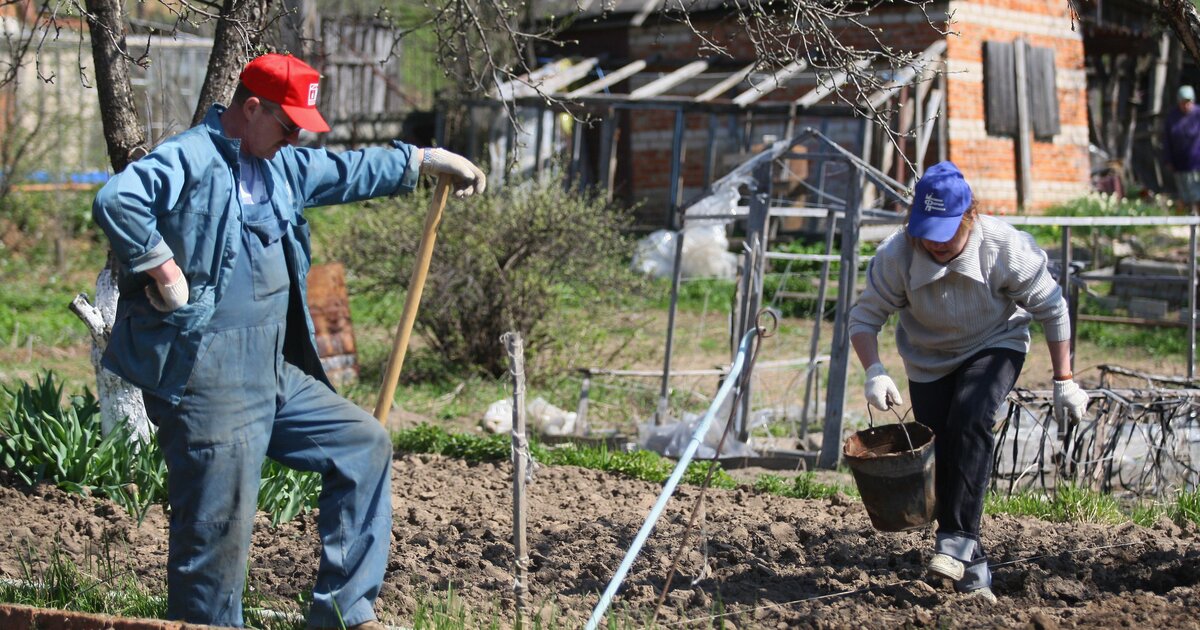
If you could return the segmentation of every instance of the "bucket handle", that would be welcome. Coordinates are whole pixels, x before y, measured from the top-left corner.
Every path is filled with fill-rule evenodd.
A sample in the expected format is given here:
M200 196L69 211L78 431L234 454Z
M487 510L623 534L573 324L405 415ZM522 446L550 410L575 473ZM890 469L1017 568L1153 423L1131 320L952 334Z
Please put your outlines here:
M915 450L911 437L905 425L908 415L912 410L911 406L902 417L895 409L895 405L891 405L888 409L896 416L898 423L907 440L910 451ZM874 427L874 420L871 405L867 403L867 408L870 427L872 430Z

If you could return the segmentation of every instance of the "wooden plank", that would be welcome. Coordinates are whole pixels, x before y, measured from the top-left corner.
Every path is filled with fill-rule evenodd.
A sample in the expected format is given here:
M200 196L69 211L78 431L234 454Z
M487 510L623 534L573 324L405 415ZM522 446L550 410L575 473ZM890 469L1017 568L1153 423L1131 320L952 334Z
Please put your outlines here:
M892 79L882 88L869 97L867 103L872 111L876 110L895 95L902 87L912 82L920 73L924 76L925 70L946 50L946 40L939 39L923 51L910 63L906 65L894 74Z
M1035 138L1046 140L1058 135L1061 131L1056 79L1055 55L1053 49L1040 47L1028 47L1026 61L1028 72L1030 103L1032 118L1033 134Z
M636 60L601 78L566 94L568 98L593 94L614 85L643 70L647 65L646 60Z
M807 68L807 61L803 59L797 59L772 73L761 83L743 92L732 100L738 106L744 107L755 102L778 88L780 84Z
M694 98L694 102L707 102L723 94L734 87L746 78L750 73L759 63L753 62L724 79Z
M1015 77L1013 43L994 41L985 41L983 54L984 68L985 125L988 135L1011 136L1017 132L1017 107L1013 79Z
M943 95L941 89L935 89L930 92L929 99L924 111L932 113L922 121L918 130L918 136L916 157L915 161L920 173L922 171L929 144L934 132L937 119L941 111L941 103Z
M706 60L700 60L688 64L629 93L629 98L635 100L658 96L685 81L707 70L710 63Z
M1027 78L1027 43L1022 39L1017 39L1013 45L1016 94L1017 128L1016 146L1017 156L1017 205L1020 210L1025 210L1032 201L1032 162L1030 145L1032 132L1029 108L1030 107Z

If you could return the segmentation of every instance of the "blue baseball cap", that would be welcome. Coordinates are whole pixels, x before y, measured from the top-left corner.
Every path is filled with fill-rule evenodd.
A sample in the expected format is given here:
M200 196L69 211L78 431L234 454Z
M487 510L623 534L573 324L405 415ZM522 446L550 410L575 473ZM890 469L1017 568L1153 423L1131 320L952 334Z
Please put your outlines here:
M936 242L947 242L955 236L963 215L971 205L973 198L971 190L960 170L951 161L944 161L929 168L916 185L907 230L910 236Z
M1188 85L1181 85L1178 90L1178 100L1183 101L1195 101L1195 92L1192 86Z

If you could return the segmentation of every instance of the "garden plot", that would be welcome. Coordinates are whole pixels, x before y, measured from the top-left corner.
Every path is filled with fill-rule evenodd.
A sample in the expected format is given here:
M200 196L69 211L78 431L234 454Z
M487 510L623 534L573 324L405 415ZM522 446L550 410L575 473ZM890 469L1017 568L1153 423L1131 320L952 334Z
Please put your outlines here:
M663 627L711 627L718 613L738 628L935 626L940 627L1200 627L1200 534L1192 523L1180 528L1164 519L1154 526L1048 522L1008 516L984 516L984 542L995 564L995 588L1001 603L995 607L923 581L923 568L931 553L932 531L886 534L873 531L861 503L839 496L826 500L789 499L750 491L709 489L702 536L692 536L658 620ZM512 625L511 486L508 463L474 464L433 455L398 455L393 468L393 550L377 609L384 621L407 626L423 598L442 598L450 587L486 624L494 613L504 626ZM657 496L660 486L606 473L564 466L539 468L529 489L530 598L561 628L581 628ZM161 588L165 577L167 522L156 507L140 527L115 505L41 485L30 492L0 486L0 574L5 578L22 579L22 557L45 557L54 545L82 566L89 556L108 555L116 572L130 572L151 587ZM314 514L307 514L273 531L262 517L254 537L250 581L257 594L277 601L280 610L293 610L316 572L318 542ZM699 489L684 486L671 503L615 600L613 614L633 628L647 625L640 616L653 608Z

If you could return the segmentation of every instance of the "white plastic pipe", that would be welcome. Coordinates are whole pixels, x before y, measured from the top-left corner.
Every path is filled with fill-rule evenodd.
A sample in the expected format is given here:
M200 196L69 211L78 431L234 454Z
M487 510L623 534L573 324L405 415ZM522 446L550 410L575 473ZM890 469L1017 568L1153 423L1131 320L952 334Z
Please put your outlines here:
M674 470L664 486L656 503L650 512L614 576L608 585L592 614L586 626L586 630L595 630L632 565L687 468L714 418L725 399L738 381L751 343L759 329L755 327L745 333L728 374L708 410L695 429Z

